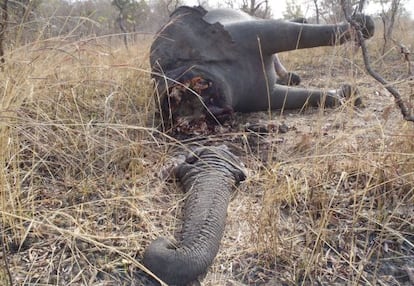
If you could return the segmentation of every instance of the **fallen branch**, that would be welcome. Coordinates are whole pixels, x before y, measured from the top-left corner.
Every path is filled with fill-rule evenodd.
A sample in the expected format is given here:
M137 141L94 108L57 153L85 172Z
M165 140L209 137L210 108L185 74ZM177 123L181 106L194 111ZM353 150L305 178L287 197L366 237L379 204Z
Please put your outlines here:
M395 101L401 112L405 120L414 122L414 117L405 105L398 90L391 86L380 74L373 70L370 64L369 57L366 45L363 36L360 25L354 20L348 14L346 9L345 0L341 0L341 5L346 19L355 30L358 42L361 47L363 58L366 70L372 77L383 85L394 97Z

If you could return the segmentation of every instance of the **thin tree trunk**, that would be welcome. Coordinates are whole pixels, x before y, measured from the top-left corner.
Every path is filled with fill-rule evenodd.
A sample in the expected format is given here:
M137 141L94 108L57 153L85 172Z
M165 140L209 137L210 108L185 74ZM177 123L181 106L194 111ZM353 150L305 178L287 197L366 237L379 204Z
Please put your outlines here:
M2 72L4 70L5 58L4 59L5 54L4 47L5 35L7 27L8 17L8 0L3 0L3 1L1 5L0 34L0 68Z
M316 17L316 23L319 24L320 22L319 8L318 5L317 0L312 1L314 2Z
M365 0L360 0L358 4L358 8L357 9L358 13L362 13L363 9L365 5L366 0L365 2Z
M121 31L122 31L123 35L124 44L127 49L128 49L128 42L127 35L127 31L125 27L123 19L123 15L122 12L120 12L118 18L117 16L117 21Z
M388 45L387 28L387 16L384 11L382 14L381 12L381 18L383 25L383 41L384 39L382 50L382 55L384 55L387 47Z
M391 6L391 13L390 22L387 31L387 38L390 39L392 38L393 31L395 22L398 12L400 4L400 0L393 0Z
M383 45L382 54L385 54L386 50L387 49L393 34L394 25L397 17L400 5L401 0L392 0L391 5L389 12L382 11L381 16L384 28L383 39L384 37L384 43Z

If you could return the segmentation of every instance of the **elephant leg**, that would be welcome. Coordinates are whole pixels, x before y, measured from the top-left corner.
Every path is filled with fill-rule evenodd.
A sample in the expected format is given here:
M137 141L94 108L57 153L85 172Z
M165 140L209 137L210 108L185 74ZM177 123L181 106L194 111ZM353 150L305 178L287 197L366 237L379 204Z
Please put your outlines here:
M276 81L277 84L282 85L293 86L298 85L301 83L301 79L299 75L293 72L289 72L283 77L278 77Z
M327 107L333 107L338 106L357 92L349 85L342 85L339 89L335 90L324 91L319 89L312 89L283 86L284 85L275 85L268 100L268 102L263 104L262 109L269 108L269 103L272 110L283 109L300 109L306 107L318 107L322 106ZM354 102L355 105L361 105L361 99L357 97Z
M283 65L280 60L277 54L276 53L273 57L274 67L277 74L278 75L277 84L286 85L298 85L301 83L301 79L299 75L293 72L289 72ZM306 19L302 17L298 18L297 18L289 20L291 22L297 23L306 24L308 23Z
M273 56L273 62L276 73L278 76L277 82L278 84L287 85L299 85L301 81L301 80L300 76L295 73L291 72L288 72L281 62L277 54L276 54L274 55Z
M325 46L331 46L341 44L352 38L352 30L349 23L329 24L322 25L310 24L303 24L286 21L276 20L254 20L226 25L225 29L229 31L233 39L237 42L253 50L257 50L260 39L260 48L264 54L270 55L285 51ZM375 28L373 20L368 16L359 15L354 18L361 24L364 37L369 38L373 36Z

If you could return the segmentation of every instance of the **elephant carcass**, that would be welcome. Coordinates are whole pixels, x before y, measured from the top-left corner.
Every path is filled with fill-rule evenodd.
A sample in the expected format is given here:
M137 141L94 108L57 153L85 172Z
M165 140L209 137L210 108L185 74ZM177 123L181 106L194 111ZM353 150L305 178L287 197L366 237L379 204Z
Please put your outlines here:
M228 203L236 186L245 179L246 175L243 166L237 157L230 152L225 145L217 147L201 147L195 150L180 164L174 168L175 175L180 181L187 196L184 209L184 222L180 242L175 242L161 237L152 242L144 252L143 264L162 280L171 285L184 285L197 279L197 276L205 272L212 263L218 251L225 227Z
M156 82L157 102L164 125L188 129L192 128L209 130L209 126L225 121L235 112L244 112L265 111L271 109L297 109L306 106L336 106L352 95L345 92L353 89L341 88L332 90L308 89L296 87L290 87L278 84L276 72L288 74L281 66L276 54L284 51L342 44L352 39L353 32L350 24L346 23L316 25L269 19L256 19L238 11L226 9L216 9L207 11L201 7L194 8L183 6L178 8L171 14L169 22L162 27L151 46L150 60L152 75ZM371 38L375 29L373 20L369 16L355 15L355 21L360 23L365 38Z

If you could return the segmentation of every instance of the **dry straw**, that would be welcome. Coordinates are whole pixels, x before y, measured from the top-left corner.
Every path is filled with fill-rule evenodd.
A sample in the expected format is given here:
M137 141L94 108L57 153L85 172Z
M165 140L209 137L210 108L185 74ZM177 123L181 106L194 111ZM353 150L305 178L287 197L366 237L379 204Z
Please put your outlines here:
M155 175L182 144L155 129L151 124L154 111L152 83L149 76L148 49L151 39L143 36L139 43L125 50L121 42L109 45L106 38L71 41L64 37L37 41L17 47L8 53L0 88L0 156L3 166L0 170L1 229L7 257L3 255L0 282L8 283L7 268L11 271L14 285L105 285L128 283L127 277L138 270L145 247L156 237L174 235L179 227L181 206L185 196L175 183L163 181ZM347 104L335 110L304 110L300 112L272 113L272 120L278 124L283 122L289 127L288 132L259 135L246 132L237 124L269 119L267 114L237 115L238 121L229 132L205 138L201 144L225 142L241 157L250 170L249 177L229 206L228 226L219 254L204 281L204 285L405 285L413 284L414 204L414 125L401 119L392 100L381 87L365 74L361 58L346 47L335 49L320 49L290 53L286 64L302 75L304 84L328 89L346 82L356 83L367 107L358 110ZM376 64L409 95L413 89L404 78L405 66L392 50ZM376 54L375 47L380 38L373 38L368 47ZM401 38L413 39L412 34L401 34Z

